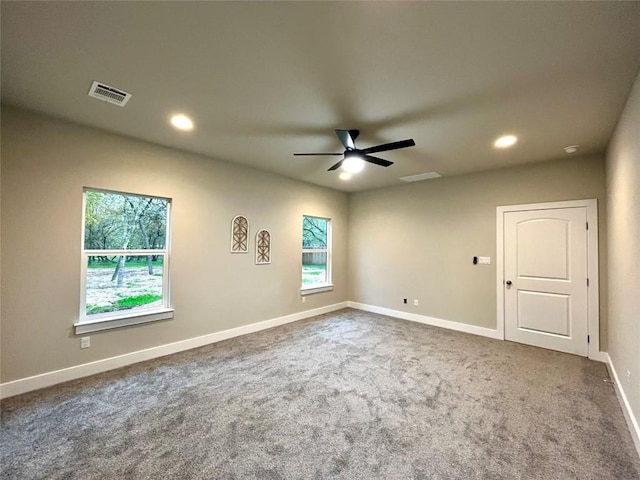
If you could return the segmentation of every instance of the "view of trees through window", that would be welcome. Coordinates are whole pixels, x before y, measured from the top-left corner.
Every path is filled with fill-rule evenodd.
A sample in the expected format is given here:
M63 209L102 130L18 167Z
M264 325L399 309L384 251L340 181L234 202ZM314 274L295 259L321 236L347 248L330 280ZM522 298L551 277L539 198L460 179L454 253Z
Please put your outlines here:
M303 216L303 228L302 245L303 249L302 258L302 283L303 287L318 284L325 284L329 282L328 273L327 269L329 252L328 247L328 239L329 219L309 216Z
M93 190L85 190L84 245L83 253L86 269L85 316L124 310L138 310L164 305L164 265L167 258L167 225L168 199Z

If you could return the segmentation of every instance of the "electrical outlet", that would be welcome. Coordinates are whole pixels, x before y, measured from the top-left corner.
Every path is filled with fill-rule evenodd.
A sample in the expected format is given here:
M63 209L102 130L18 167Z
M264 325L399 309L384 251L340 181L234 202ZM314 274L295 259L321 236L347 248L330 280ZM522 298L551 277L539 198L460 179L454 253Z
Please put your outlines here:
M403 301L404 304L407 304L407 298L404 298Z
M626 377L627 383L631 384L631 372L632 371L628 370L626 372Z
M414 306L417 306L415 307L419 306L419 301L418 299L414 299L414 303L413 301Z
M306 298L307 297L303 296L301 298L302 303L306 303Z
M82 349L86 349L90 347L90 337L82 337L81 340L80 348Z
M491 263L491 258L489 257L478 257L478 263L481 265L490 265Z

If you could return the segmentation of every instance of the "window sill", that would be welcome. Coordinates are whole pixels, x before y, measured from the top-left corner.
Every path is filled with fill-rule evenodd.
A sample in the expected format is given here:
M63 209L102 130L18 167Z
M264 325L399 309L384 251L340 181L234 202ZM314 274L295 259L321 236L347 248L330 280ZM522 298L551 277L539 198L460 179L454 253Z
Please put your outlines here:
M163 309L159 310L151 310L144 312L140 312L124 316L87 320L80 322L74 324L76 335L116 328L150 322L169 319L173 318L174 309Z
M321 285L317 285L313 286L303 287L300 290L300 294L303 296L311 294L320 293L330 291L332 291L334 287L333 284L323 284Z

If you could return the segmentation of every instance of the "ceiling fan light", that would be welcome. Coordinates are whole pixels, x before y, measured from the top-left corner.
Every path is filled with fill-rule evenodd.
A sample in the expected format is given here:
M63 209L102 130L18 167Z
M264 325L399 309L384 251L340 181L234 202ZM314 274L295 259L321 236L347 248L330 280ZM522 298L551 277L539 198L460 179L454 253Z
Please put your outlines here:
M354 174L360 172L363 168L365 163L363 159L355 155L347 157L343 162L342 167L346 172Z

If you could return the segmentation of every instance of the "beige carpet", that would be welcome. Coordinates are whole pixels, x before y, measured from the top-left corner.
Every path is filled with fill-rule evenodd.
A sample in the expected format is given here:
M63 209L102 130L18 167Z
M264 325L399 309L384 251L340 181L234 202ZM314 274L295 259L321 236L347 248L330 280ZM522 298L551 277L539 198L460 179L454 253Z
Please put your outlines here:
M345 310L5 400L2 404L2 479L475 479L640 479L640 464L604 364L541 349L444 330L354 310Z

